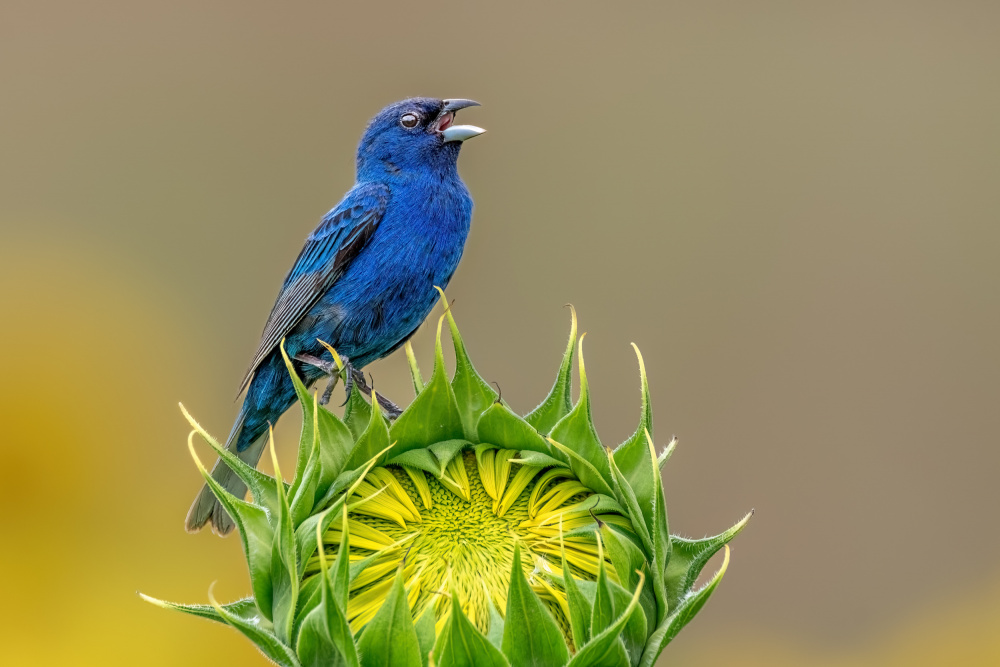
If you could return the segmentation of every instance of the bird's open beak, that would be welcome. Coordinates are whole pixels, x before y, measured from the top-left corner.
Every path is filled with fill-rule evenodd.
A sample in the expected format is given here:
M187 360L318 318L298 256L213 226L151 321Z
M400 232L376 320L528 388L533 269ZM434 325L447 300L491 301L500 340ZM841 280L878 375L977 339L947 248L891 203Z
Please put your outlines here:
M445 142L461 142L483 134L486 130L472 125L453 125L455 114L458 110L474 106L481 106L478 102L466 99L445 99L441 112L436 122L437 130L442 136Z

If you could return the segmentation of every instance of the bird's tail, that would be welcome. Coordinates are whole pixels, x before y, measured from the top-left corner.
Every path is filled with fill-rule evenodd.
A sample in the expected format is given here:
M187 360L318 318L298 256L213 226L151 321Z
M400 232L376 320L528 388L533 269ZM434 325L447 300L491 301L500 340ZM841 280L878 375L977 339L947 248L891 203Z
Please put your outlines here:
M236 525L206 483L199 493L189 511L184 525L188 532L195 532L201 529L206 523L211 522L213 531L220 535L228 535ZM244 433L245 413L241 412L226 445L227 449L236 452L238 457L251 466L255 467L259 460L267 440L265 428L262 433ZM223 460L219 459L213 468L212 475L222 487L238 498L242 499L246 496L247 487L237 475ZM240 451L237 445L248 438L254 438L248 447Z

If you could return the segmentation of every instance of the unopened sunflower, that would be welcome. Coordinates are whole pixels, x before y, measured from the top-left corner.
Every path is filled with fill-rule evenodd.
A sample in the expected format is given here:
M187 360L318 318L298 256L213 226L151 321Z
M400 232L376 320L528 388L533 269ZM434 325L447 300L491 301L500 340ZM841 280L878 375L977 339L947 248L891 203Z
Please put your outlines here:
M646 372L639 354L642 406L636 434L613 450L603 447L594 429L581 343L578 359L580 394L575 406L571 401L572 361L577 345L576 316L555 384L541 405L525 417L516 416L475 370L448 309L438 321L434 371L426 385L407 345L416 398L392 424L357 391L352 391L342 420L327 410L304 387L286 359L303 411L303 426L293 482L284 484L275 459L276 478L257 471L227 452L184 411L193 428L188 444L199 470L238 526L250 572L253 596L227 604L181 605L144 597L152 603L229 624L247 636L274 663L287 667L618 666L653 665L662 650L695 615L715 589L728 565L728 542L744 527L750 515L718 536L693 540L670 535L659 473L677 442L655 451ZM212 479L194 451L194 435L201 436L248 485L253 502L231 496ZM443 320L449 320L457 367L450 382L446 376L441 339ZM723 547L727 551L720 570L699 590L693 587L706 562Z

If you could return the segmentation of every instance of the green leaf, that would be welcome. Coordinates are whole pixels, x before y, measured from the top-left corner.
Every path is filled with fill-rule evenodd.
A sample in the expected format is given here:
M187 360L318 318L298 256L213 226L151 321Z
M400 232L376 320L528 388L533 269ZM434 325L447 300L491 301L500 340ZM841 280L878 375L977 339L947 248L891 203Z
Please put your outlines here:
M437 667L509 667L508 663L501 652L489 642L487 638L474 627L465 616L458 601L457 595L453 594L451 600L451 613L434 647L434 655Z
M360 667L352 632L345 615L346 601L344 605L338 604L335 587L341 583L339 579L343 573L334 572L334 578L339 580L332 586L322 545L322 530L317 530L316 536L317 548L320 555L320 573L318 577L320 582L321 602L306 617L299 632L296 644L298 655L304 667ZM344 539L335 569L342 568L340 561L346 562L345 548L347 537L347 530L345 525ZM346 596L346 582L344 592Z
M679 600L689 593L708 560L743 530L753 515L753 510L732 527L719 535L698 539L689 539L672 536L673 549L670 561L667 565L665 576L668 600L671 611L676 606Z
M415 630L417 635L421 658L423 667L427 667L428 663L428 657L434 646L436 635L436 620L433 605L428 605L415 624Z
M629 666L629 660L620 636L637 609L638 601L643 583L641 579L630 602L616 620L607 627L599 634L595 634L591 640L579 650L569 663L569 667L598 667L620 665Z
M512 665L520 667L562 667L570 659L561 629L527 582L522 569L519 544L515 544L502 645L502 651Z
M403 667L421 667L420 647L411 616L403 583L402 564L397 570L392 587L383 604L374 617L365 627L358 642L361 658L361 664L365 667L384 667L389 665Z
M395 443L391 452L393 456L409 450L425 447L437 442L464 438L464 431L462 421L451 384L447 380L441 343L441 334L443 319L439 319L438 324L435 351L435 365L431 379L421 392L392 425L390 429L390 440Z
M226 623L235 628L252 641L265 656L282 667L301 667L295 653L278 639L267 627L252 622L245 618L232 613L220 605L214 598L210 588L209 593L209 599L218 614Z
M471 362L465 348L464 343L443 290L437 287L447 317L455 352L455 371L452 381L452 385L466 440L477 443L477 424L480 416L499 396L478 373Z
M273 447L273 431L269 437L269 447L277 481L278 511L275 521L270 572L273 589L272 620L276 636L285 644L291 643L299 589L299 579L297 565L297 548L291 514L284 486L279 482L282 478L276 454Z
M251 585L258 608L266 619L272 620L272 610L273 592L270 575L272 552L273 532L266 511L262 508L237 498L224 489L211 475L199 459L194 447L193 431L188 440L189 451L199 471L224 509L232 517L238 528L251 580Z
M277 499L274 486L275 482L273 478L251 466L224 447L217 441L192 417L183 404L179 404L182 414L192 427L241 480L250 490L255 503L271 511L275 511Z
M640 667L652 667L660 654L667 645L679 632L701 609L715 590L724 575L729 563L729 549L726 545L724 562L708 584L695 593L690 594L680 600L672 612L648 639L644 653L640 662Z
M477 427L478 441L482 443L490 443L510 449L517 449L537 452L552 457L552 451L538 431L526 421L512 412L508 407L500 403L495 403L486 409L480 417Z
M556 380L548 395L539 406L524 418L537 432L547 436L557 422L570 412L572 405L571 393L572 381L572 358L576 343L577 329L577 319L575 309L571 304L571 330L567 347L560 365Z
M579 351L578 368L580 376L580 394L577 402L573 409L553 426L549 435L550 442L554 440L570 448L577 456L569 460L571 467L576 471L573 459L581 459L590 463L604 481L604 487L609 489L612 478L603 446L600 442L593 423L590 398L582 347L585 334L579 339Z
M185 604L169 602L140 593L140 597L147 602L164 609L179 611L191 615L223 623L227 623L212 604ZM260 614L252 597L248 597L221 606L232 615L239 617L250 623L255 623L270 629L270 622Z

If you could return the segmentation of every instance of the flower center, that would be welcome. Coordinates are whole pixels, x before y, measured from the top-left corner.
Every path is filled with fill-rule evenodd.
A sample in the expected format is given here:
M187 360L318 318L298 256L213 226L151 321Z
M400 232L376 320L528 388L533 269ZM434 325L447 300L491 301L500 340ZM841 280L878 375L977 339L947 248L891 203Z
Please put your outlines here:
M561 544L576 579L596 580L599 548L592 532L595 516L590 511L596 504L592 491L581 484L566 468L545 468L512 462L519 452L480 445L475 452L468 450L456 454L440 479L413 467L373 468L348 502L349 545L352 565L366 565L351 583L347 617L355 633L374 616L388 592L401 560L410 609L416 619L433 607L439 629L447 619L450 595L457 595L466 615L483 633L488 631L491 615L505 615L515 543L520 543L522 568L529 583L566 630L568 613L564 591L553 586L542 573L562 576ZM326 551L334 556L343 537L342 519L334 521L324 540ZM627 519L616 513L602 512L595 517L631 529ZM305 576L315 575L319 565L309 562ZM608 575L615 580L613 567L607 567Z

